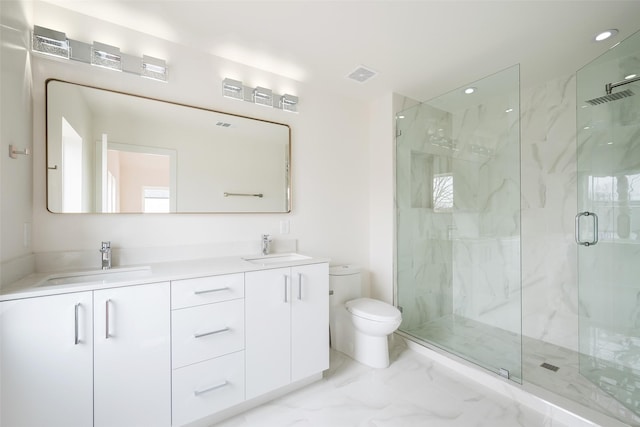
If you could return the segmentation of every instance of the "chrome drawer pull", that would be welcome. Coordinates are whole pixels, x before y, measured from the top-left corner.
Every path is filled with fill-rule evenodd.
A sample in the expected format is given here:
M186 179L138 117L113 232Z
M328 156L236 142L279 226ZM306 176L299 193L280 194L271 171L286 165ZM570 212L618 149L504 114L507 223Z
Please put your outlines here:
M226 380L221 383L205 389L201 390L195 390L193 395L197 396L201 395L205 393L219 389L228 385L228 383Z
M109 305L111 301L112 300L108 299L105 302L105 339L109 339L110 337L109 324L110 320L109 311Z
M78 345L80 343L79 334L79 309L81 305L82 304L78 303L75 306L75 320L74 335L75 333L74 345Z
M225 332L229 331L230 329L229 327L225 327L225 328L217 330L199 334L194 334L194 338L199 338L207 336Z
M218 288L206 290L195 291L194 293L195 295L199 295L209 293L218 292L222 291L229 290L229 287L221 287L223 288Z
M288 277L285 273L285 275L283 275L284 281L284 303L288 303Z

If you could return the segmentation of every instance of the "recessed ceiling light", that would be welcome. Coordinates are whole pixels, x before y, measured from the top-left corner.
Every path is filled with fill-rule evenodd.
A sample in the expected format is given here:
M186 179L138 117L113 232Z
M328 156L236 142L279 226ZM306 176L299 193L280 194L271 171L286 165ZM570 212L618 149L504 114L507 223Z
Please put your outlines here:
M626 80L632 79L637 77L639 75L635 74L630 74L623 78Z
M506 109L505 112L506 113L508 113L513 112L513 108L508 108L510 109Z
M618 33L618 29L610 29L597 34L594 38L594 40L598 42L606 40L614 36Z
M476 88L474 87L469 87L465 89L464 88L464 93L467 94L471 94L475 92L476 90Z

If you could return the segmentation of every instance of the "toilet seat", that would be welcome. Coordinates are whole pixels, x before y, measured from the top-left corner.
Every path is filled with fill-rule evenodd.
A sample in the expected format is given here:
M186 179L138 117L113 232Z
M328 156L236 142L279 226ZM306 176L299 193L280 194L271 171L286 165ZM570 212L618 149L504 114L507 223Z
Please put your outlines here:
M385 302L369 298L358 298L353 300L347 301L345 305L347 310L354 315L366 319L379 322L392 322L401 320L401 313L397 308Z

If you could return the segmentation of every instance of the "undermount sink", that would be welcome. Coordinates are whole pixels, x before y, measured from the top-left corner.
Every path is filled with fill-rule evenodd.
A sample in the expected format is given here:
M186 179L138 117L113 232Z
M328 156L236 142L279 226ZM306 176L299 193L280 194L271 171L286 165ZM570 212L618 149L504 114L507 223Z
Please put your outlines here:
M283 254L275 254L260 256L252 257L248 257L242 258L246 261L250 262L254 264L263 266L268 265L284 263L288 262L306 260L311 258L311 257L295 253L285 253Z
M38 286L66 285L71 284L96 283L107 283L139 278L151 275L151 268L148 266L135 267L115 268L104 270L82 271L78 272L62 273L49 276L46 280L42 281Z

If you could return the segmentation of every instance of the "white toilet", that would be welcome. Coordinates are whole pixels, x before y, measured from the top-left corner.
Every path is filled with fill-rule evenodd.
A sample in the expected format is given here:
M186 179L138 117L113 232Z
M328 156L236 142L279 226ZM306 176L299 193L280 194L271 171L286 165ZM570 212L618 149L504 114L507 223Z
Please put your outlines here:
M361 298L361 273L359 268L351 265L330 267L330 323L331 345L334 349L346 354L361 363L376 368L386 368L389 364L388 336L398 328L402 320L400 311L396 307L381 301L369 298Z

